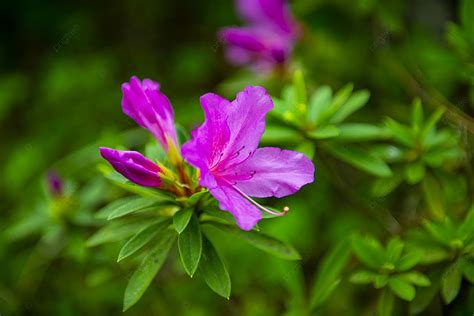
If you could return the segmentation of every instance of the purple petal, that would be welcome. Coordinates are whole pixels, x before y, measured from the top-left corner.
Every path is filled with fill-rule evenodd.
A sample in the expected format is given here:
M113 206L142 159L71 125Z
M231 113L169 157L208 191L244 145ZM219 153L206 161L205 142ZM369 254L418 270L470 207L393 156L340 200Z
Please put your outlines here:
M192 138L182 146L182 155L189 163L199 168L201 172L201 178L215 162L222 158L222 154L226 147L230 137L230 132L227 124L228 110L231 106L229 101L215 94L207 93L200 98L201 105L204 111L205 117L205 122L191 133Z
M249 23L255 25L263 25L266 27L271 27L278 31L286 33L294 33L296 26L290 11L284 0L237 0L237 8L241 16Z
M104 147L100 147L100 155L112 165L115 170L131 181L142 186L153 187L157 187L162 183L158 174L161 170L157 165L138 152L134 151L122 151Z
M168 138L177 145L177 139L174 124L174 116L172 107L170 101L164 94L159 91L159 84L149 79L145 79L141 82L137 77L133 76L128 83L122 84L122 93L123 91L122 106L123 112L137 122L140 126L149 130L165 149L168 149Z
M234 189L229 186L220 186L210 190L210 192L216 199L219 203L219 207L223 210L227 210L233 215L236 220L238 226L242 229L247 231L252 229L262 217L261 211L249 202L243 197Z
M232 27L228 28L224 28L220 33L220 39L224 42L251 52L260 52L265 51L266 48L262 38L255 29L247 28Z
M301 153L269 147L264 147L256 150L252 157L234 168L230 174L224 177L231 183L235 183L238 188L247 194L254 197L282 197L293 194L300 189L303 185L313 182L315 169L311 160Z
M205 114L206 120L197 130L193 131L191 140L183 145L182 154L189 163L199 168L202 174L209 171L217 172L246 160L256 149L265 128L265 114L274 106L271 99L263 87L249 87L237 94L236 100L230 103L226 100L214 94L207 94L202 97L201 101Z

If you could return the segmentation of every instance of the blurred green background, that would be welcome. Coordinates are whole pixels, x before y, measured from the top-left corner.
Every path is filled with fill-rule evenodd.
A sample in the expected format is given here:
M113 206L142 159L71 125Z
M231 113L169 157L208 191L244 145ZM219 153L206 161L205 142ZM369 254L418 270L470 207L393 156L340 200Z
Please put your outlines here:
M264 78L248 70L233 68L226 61L216 35L220 27L240 24L232 1L127 1L73 2L29 1L0 3L3 24L0 33L0 232L0 315L91 315L120 314L123 291L131 271L130 264L114 263L120 245L86 248L83 243L99 225L91 215L102 205L120 195L119 190L109 187L98 170L98 145L139 147L149 139L120 109L120 85L133 75L158 81L174 106L177 122L189 129L203 120L198 97L210 90L231 98L245 85L260 83L278 96L281 87L291 81L291 76ZM465 136L472 125L474 90L473 43L463 44L452 30L453 24L462 25L460 2L447 0L298 0L290 2L296 18L304 24L304 35L295 49L293 64L302 69L312 88L326 83L337 90L351 81L357 89L368 89L372 95L366 108L353 116L357 120L379 122L385 115L407 122L412 98L422 97L427 113L441 105L450 111L442 123ZM303 315L303 302L323 255L341 236L360 229L384 237L384 214L370 206L370 198L360 197L368 178L344 165L337 170L344 183L342 188L334 185L334 172L316 162L316 182L294 197L285 200L295 211L283 218L264 224L265 231L293 243L303 256L303 262L286 262L273 258L217 232L211 232L229 270L233 283L231 300L227 301L212 293L200 278L189 279L171 259L139 304L126 313L132 315L277 315L284 314ZM346 284L328 304L322 315L370 315L371 288L361 291L354 285ZM73 197L60 201L52 201L45 187L45 176L48 170L56 170L65 182L65 189ZM376 200L375 204L395 203L400 212L412 209L417 197L410 187L405 187L389 198ZM429 315L447 315L474 310L472 285L456 306L434 308ZM64 203L75 212L76 224L61 228L48 224L56 215L57 203ZM469 193L467 180L453 177L452 199L457 206ZM468 137L464 144L470 153L471 141ZM340 199L342 193L356 198ZM62 229L61 234L52 234L53 229Z

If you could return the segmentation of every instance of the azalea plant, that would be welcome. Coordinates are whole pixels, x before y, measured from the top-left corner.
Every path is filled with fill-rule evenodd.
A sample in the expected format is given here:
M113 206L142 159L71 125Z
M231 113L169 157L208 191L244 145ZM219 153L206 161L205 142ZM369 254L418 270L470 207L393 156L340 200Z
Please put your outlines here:
M474 247L473 94L474 2L470 0L425 2L387 1L236 0L231 2L201 1L195 4L155 3L145 0L136 12L136 3L118 3L113 10L100 2L92 8L69 4L63 18L57 16L62 6L24 4L28 10L10 10L16 31L2 38L6 43L0 54L18 68L0 75L0 128L4 153L0 159L2 214L0 229L0 315L150 314L171 315L465 315L474 312ZM32 28L28 12L40 12ZM18 54L18 43L35 54Z
M276 197L280 198L295 193L304 185L313 182L314 165L303 153L271 147L257 148L265 127L265 115L273 108L273 102L263 87L248 86L231 102L215 94L209 93L201 96L201 104L205 113L205 122L192 133L192 138L180 147L175 127L173 111L170 101L159 89L159 84L149 79L141 81L133 76L129 82L122 85L122 110L140 125L150 131L157 141L156 151L161 153L155 162L135 151L124 151L101 147L100 153L120 175L108 173L109 177L120 178L123 185L130 186L127 179L140 188L131 190L142 194L137 197L126 197L107 206L99 214L112 220L134 215L131 221L125 221L120 227L132 225L131 232L136 231L120 250L118 262L137 253L146 248L144 257L128 283L124 299L124 311L136 303L158 272L177 236L179 251L184 270L192 277L198 268L210 288L220 295L229 298L231 289L230 277L213 245L202 231L202 224L213 225L233 233L233 222L218 210L230 212L240 229L247 231L254 229L265 213L266 217L277 217L285 215L290 209L286 205L281 213L268 208L255 201L251 196L261 198ZM299 254L290 246L254 231L250 233L237 233L258 247L290 260L299 259ZM113 223L95 234L89 241L89 245L97 245L107 240L107 231L120 229ZM128 237L124 233L121 238Z

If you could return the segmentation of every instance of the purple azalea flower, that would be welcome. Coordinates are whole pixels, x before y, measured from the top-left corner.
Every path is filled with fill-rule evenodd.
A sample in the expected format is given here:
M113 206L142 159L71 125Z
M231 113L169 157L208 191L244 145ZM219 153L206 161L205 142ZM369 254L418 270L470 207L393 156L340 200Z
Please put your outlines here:
M122 106L123 112L134 120L142 127L149 130L161 144L165 150L168 150L170 142L176 146L178 145L174 124L174 116L173 109L169 100L164 94L160 92L160 86L157 82L147 79L140 81L137 77L132 76L129 83L122 84L122 93L123 91Z
M160 167L148 159L138 152L134 151L122 151L104 147L100 147L100 155L112 165L115 170L131 181L142 186L153 187L157 187L161 185L161 180L158 173L161 171Z
M191 164L200 170L200 185L208 188L211 194L219 201L221 209L231 212L236 219L238 226L245 230L251 230L262 217L261 210L277 215L284 215L288 209L283 213L276 213L265 208L253 200L250 196L261 198L274 196L282 197L295 193L304 185L312 182L314 175L314 164L301 153L269 147L257 148L265 127L265 114L273 108L273 102L263 87L245 87L243 92L238 93L236 99L231 102L215 94L209 93L202 96L200 101L205 114L205 121L201 126L192 132L192 139L183 145L182 150L183 157Z
M242 27L232 27L224 28L220 33L221 40L227 45L226 50L227 57L230 62L237 65L252 64L257 68L265 70L273 68L276 65L284 63L289 57L299 32L297 24L284 0L236 0L239 15L248 23L248 26Z

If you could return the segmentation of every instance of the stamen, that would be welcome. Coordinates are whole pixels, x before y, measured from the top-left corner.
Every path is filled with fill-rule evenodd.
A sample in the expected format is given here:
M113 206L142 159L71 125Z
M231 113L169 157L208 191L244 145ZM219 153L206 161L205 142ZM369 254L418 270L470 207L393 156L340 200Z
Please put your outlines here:
M275 212L261 205L249 196L242 191L240 189L230 182L226 180L225 180L230 186L245 198L251 203L255 205L258 208L263 211L276 216L282 216L286 215L289 211L289 207L287 206L284 207L282 213Z

